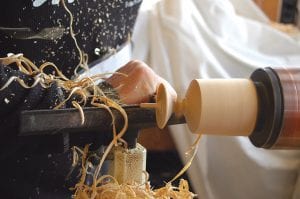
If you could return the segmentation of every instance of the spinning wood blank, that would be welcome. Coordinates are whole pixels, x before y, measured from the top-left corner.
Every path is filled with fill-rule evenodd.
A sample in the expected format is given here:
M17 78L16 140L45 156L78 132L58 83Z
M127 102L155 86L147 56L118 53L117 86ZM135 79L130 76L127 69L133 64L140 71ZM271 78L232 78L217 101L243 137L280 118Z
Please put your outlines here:
M255 127L258 109L258 103L256 91L254 84L251 80L245 79L211 79L209 80L193 80L189 86L185 98L181 101L174 102L174 100L164 85L162 84L158 87L156 103L147 103L141 104L142 107L155 108L156 112L157 124L159 128L163 128L174 111L176 115L184 115L189 128L193 133L197 133L221 135L235 135L246 136L250 135Z
M171 95L164 84L160 84L157 89L156 102L157 103L143 103L139 106L146 108L155 108L156 110L156 120L157 124L160 129L163 129L166 125L173 112L173 108L175 99Z
M250 135L255 127L258 109L258 103L256 91L254 84L251 80L245 79L204 79L202 80L193 80L190 85L183 101L183 113L190 129L193 133L197 133L221 135L237 135L246 136Z

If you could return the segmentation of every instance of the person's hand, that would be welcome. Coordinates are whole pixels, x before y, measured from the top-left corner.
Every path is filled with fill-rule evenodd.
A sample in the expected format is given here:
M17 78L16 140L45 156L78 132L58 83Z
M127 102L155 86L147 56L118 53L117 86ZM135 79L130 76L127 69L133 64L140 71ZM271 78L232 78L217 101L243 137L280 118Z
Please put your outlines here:
M117 72L127 75L127 76L116 74L113 75L105 81L115 88L119 95L121 102L125 104L137 104L147 102L152 98L156 91L158 85L162 83L165 85L172 96L176 97L176 93L169 83L165 80L159 76L148 66L144 62L134 60L129 62L118 70Z

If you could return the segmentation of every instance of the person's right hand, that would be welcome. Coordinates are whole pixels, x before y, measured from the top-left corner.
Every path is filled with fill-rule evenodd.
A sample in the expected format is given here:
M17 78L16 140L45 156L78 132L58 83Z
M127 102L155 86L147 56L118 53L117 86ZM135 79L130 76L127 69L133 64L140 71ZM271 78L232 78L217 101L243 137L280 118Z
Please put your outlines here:
M125 104L137 104L147 102L149 102L154 95L159 84L163 83L167 88L171 95L175 98L176 96L176 92L169 83L158 75L147 65L143 62L135 60L129 62L118 70L117 72L127 75L114 74L105 81L115 88L119 95L121 102Z

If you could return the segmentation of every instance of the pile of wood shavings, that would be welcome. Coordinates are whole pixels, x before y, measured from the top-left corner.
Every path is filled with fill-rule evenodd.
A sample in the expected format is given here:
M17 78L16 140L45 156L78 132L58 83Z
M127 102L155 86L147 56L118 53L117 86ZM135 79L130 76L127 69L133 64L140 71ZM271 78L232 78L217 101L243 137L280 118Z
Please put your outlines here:
M90 187L84 183L87 175L88 165L88 160L87 156L88 150L88 146L86 146L82 152L79 148L75 148L80 151L81 155L82 170L81 171L81 178L80 180L73 189L75 192L72 198L79 199L125 199L129 198L146 199L193 199L196 195L189 191L189 186L187 181L183 179L180 180L178 187L172 186L171 182L167 183L164 187L157 189L152 189L149 181L143 184L131 183L127 183L119 184L117 180L113 176L109 175L104 175L99 178L96 181L94 177L94 182ZM78 157L76 152L76 156L74 157Z
M126 184L118 184L112 176L102 176L101 180L102 179L107 178L111 178L111 181L98 187L88 187L84 188L76 193L74 197L76 199L88 199L92 198L99 199L111 199L115 198L120 199L124 198L151 199L170 199L168 198L177 199L190 199L195 197L195 195L189 191L188 181L182 179L180 182L179 187L174 187L168 182L165 187L153 190L151 189L149 183L144 185Z

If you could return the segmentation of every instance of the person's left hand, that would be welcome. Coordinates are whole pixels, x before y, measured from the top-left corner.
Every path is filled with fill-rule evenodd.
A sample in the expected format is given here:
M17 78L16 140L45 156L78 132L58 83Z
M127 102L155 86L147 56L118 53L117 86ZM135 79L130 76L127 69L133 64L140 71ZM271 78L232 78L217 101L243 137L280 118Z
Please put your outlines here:
M121 102L125 104L137 104L147 102L152 98L156 91L158 85L162 83L166 86L168 91L175 99L176 93L175 91L168 82L156 74L149 66L142 62L134 60L129 62L118 70L117 72L125 74L126 76L118 74L114 74L105 81L115 88L119 95Z

